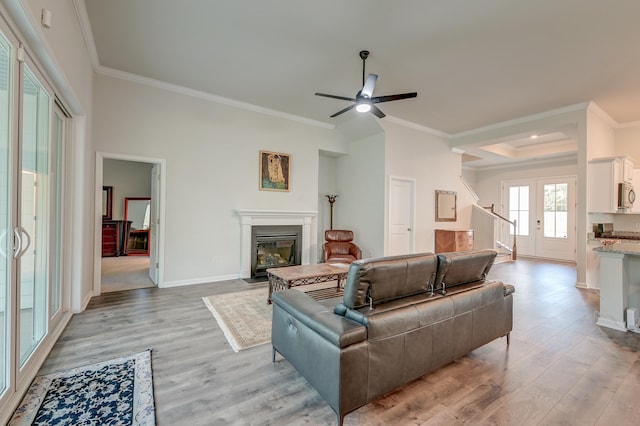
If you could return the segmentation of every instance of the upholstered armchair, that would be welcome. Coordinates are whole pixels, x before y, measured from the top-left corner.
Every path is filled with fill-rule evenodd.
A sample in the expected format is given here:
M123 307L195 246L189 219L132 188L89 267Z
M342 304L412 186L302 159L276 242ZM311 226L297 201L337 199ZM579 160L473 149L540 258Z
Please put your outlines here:
M353 241L354 235L352 231L348 230L325 230L324 259L324 263L349 263L362 258L361 250Z

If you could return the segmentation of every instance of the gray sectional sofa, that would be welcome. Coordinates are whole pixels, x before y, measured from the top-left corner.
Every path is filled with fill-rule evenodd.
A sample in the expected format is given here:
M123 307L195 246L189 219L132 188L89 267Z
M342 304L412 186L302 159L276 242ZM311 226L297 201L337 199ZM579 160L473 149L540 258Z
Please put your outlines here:
M303 292L293 289L275 292L272 297L273 307L272 339L274 363L278 352L315 388L337 414L338 424L342 424L345 415L415 379L438 368L499 337L508 336L512 328L512 286L485 279L497 254L494 250L434 255L430 253L361 260L351 263L342 300L318 302Z

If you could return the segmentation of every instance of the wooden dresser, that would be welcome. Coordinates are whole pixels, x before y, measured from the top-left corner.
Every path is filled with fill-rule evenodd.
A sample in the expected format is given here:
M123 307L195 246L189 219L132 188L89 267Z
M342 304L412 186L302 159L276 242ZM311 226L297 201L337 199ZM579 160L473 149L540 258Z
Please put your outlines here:
M473 250L474 246L474 230L449 230L435 229L435 253L440 253L462 251Z
M102 227L102 257L109 257L125 255L127 254L127 244L131 222L132 221L114 220L103 220Z

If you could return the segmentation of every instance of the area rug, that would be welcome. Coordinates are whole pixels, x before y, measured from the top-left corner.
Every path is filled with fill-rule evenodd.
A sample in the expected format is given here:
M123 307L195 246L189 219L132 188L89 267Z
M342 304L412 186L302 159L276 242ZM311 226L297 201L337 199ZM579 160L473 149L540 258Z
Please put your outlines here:
M36 377L20 405L8 425L155 425L154 402L150 351L145 351L140 353L81 367Z
M224 334L231 347L236 352L270 342L271 334L271 326L272 306L267 304L268 288L261 288L254 290L250 290L203 297L203 301L213 315Z
M267 303L268 287L263 288L203 297L203 301L213 315L224 334L232 349L236 352L270 342L271 338L272 305ZM330 282L317 286L294 287L296 290L303 291L318 301L342 296L343 292Z

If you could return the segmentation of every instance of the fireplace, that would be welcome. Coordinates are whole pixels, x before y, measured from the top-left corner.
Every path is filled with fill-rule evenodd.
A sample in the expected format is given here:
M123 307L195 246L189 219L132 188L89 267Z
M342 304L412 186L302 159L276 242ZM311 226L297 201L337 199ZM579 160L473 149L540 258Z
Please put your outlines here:
M252 243L251 278L267 277L267 269L272 268L301 265L301 248L302 226L252 226Z
M300 250L299 263L303 265L311 263L311 259L316 259L315 246L317 242L316 228L314 222L317 212L313 211L272 210L242 209L238 209L234 211L240 221L240 263L239 278L251 278L252 274L251 268L252 258L255 252L252 243L252 231L253 227L267 226L274 226L278 227L287 226L297 226L302 228L300 241L296 245Z

